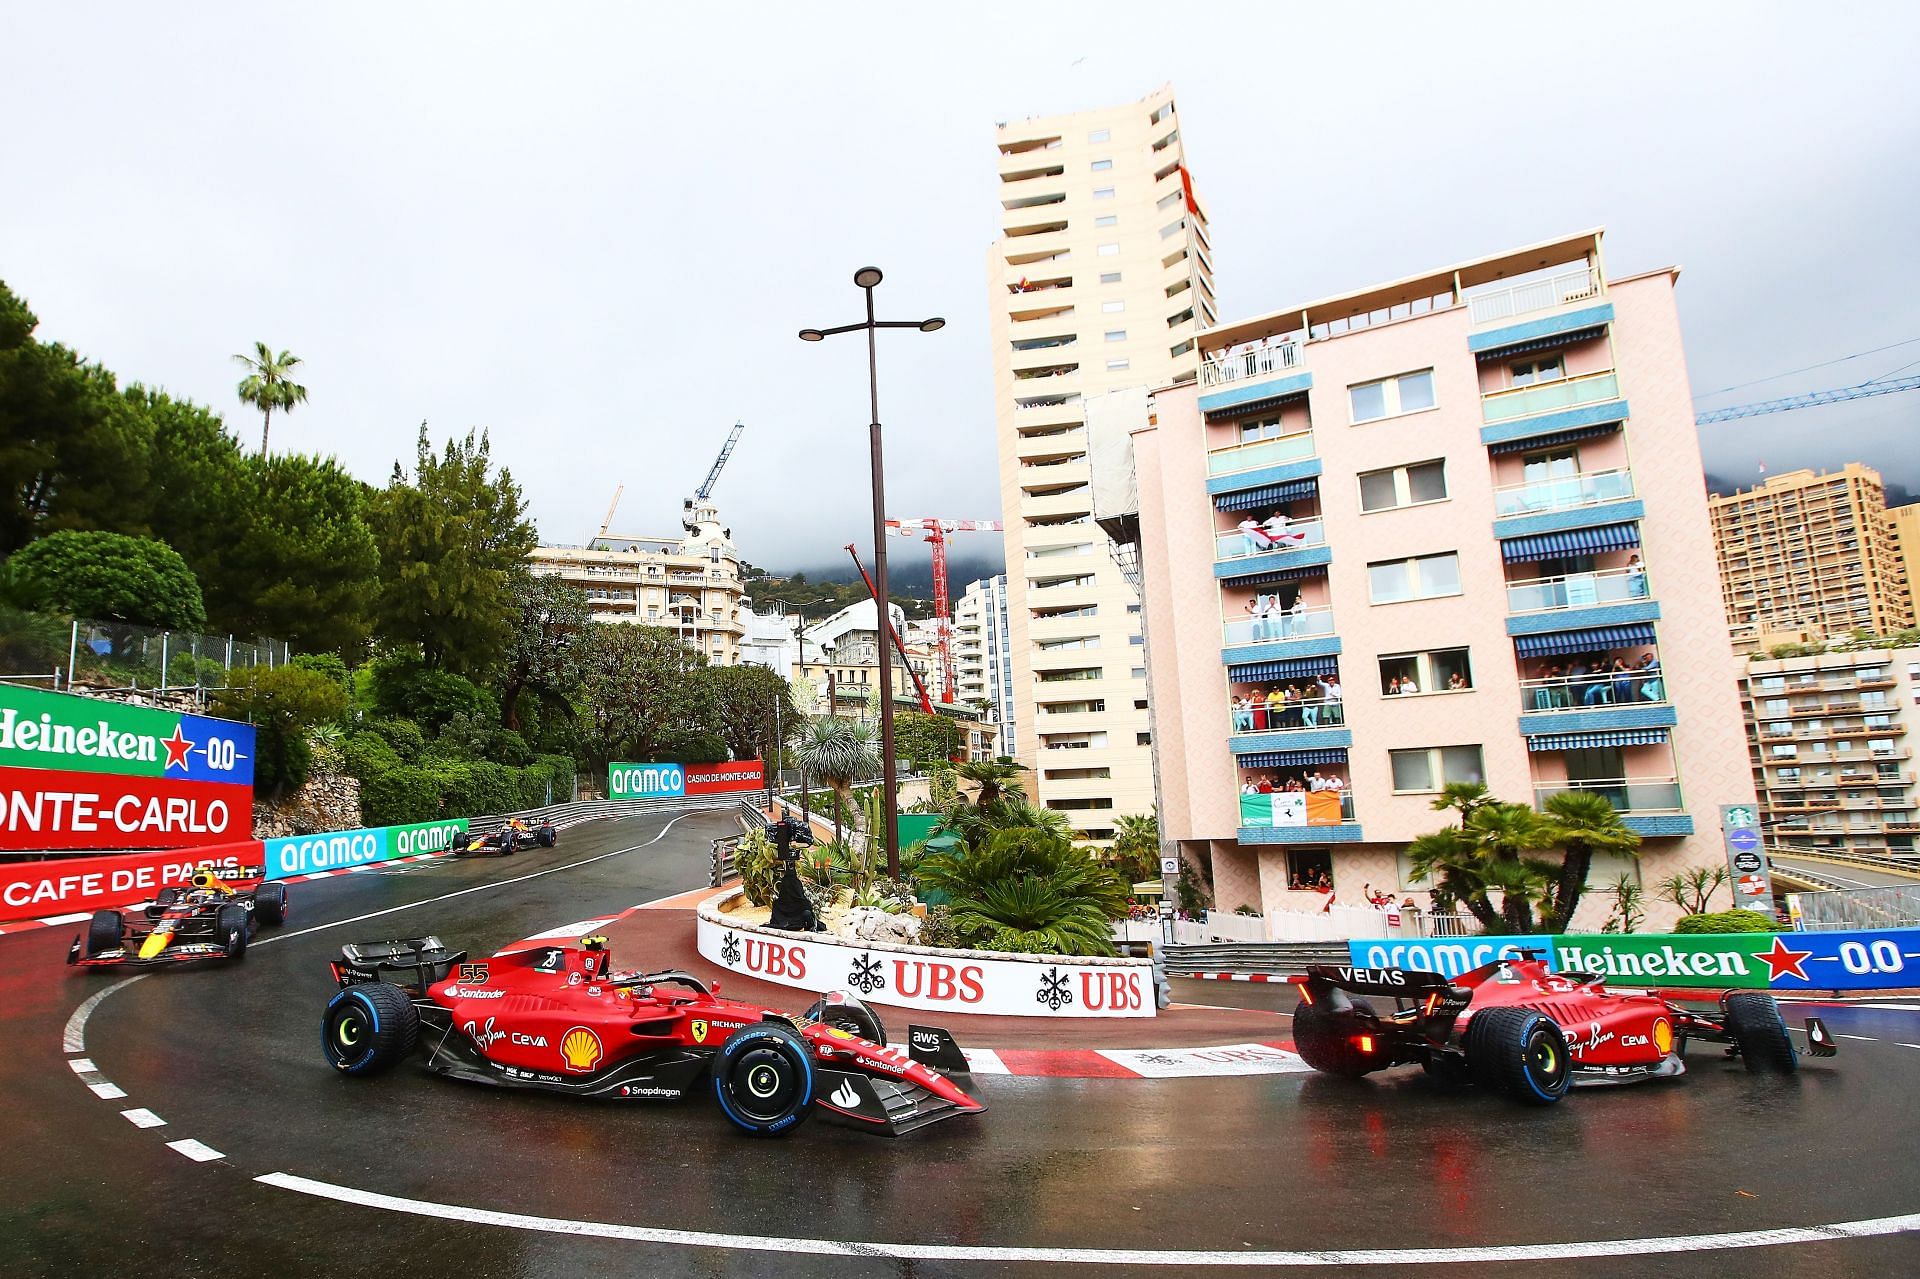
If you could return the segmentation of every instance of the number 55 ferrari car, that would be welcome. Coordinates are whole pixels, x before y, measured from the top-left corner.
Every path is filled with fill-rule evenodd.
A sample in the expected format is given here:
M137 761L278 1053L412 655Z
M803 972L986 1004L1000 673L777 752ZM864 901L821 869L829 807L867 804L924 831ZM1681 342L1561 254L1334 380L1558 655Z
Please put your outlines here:
M1754 1073L1792 1073L1799 1056L1773 997L1756 991L1724 994L1718 1013L1692 1009L1649 994L1607 991L1600 975L1552 972L1536 957L1493 962L1453 979L1434 973L1394 968L1372 969L1313 964L1305 976L1292 978L1301 998L1293 1020L1295 1047L1309 1067L1353 1079L1394 1065L1417 1063L1443 1083L1474 1083L1531 1105L1558 1102L1572 1085L1622 1084L1682 1075L1689 1041L1717 1043ZM1834 1056L1834 1041L1819 1018L1807 1018L1808 1051L1814 1056ZM1379 1014L1365 995L1392 997L1398 1010Z
M83 967L154 965L208 959L240 960L259 924L283 924L289 907L286 884L262 882L260 868L238 873L232 883L207 868L194 872L188 887L162 887L152 901L126 911L95 911L84 939L74 938L66 962Z
M431 937L375 944L346 945L332 969L340 988L326 1006L321 1034L327 1063L346 1076L370 1076L418 1053L431 1071L467 1080L615 1100L678 1099L708 1087L726 1118L749 1134L774 1137L794 1130L816 1110L864 1130L894 1137L945 1119L985 1110L956 1079L971 1085L967 1062L947 1031L910 1026L906 1056L892 1049L878 1017L856 998L838 992L825 996L800 1017L719 996L717 989L684 972L614 973L602 937L509 953L474 962Z

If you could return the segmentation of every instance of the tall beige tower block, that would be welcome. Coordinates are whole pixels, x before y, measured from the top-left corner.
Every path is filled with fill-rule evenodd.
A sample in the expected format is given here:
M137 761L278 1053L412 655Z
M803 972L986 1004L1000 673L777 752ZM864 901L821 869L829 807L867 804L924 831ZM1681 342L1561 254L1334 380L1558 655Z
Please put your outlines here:
M1085 840L1110 839L1118 816L1152 812L1153 794L1144 653L1138 599L1111 559L1107 541L1092 521L1083 401L1090 396L1133 386L1165 387L1197 378L1196 335L1216 321L1207 223L1185 163L1180 123L1170 85L1128 105L1001 125L996 130L1001 226L987 263L1014 697L1019 707L1015 754L1037 774L1040 801L1064 813Z

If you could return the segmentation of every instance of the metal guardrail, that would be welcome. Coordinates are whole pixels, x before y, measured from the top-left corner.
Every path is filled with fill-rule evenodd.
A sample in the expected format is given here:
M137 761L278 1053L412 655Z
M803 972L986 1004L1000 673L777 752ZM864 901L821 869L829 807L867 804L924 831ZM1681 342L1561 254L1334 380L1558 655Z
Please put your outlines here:
M1178 945L1164 949L1166 969L1168 976L1191 975L1195 973L1223 972L1285 976L1302 972L1307 963L1346 964L1351 959L1347 943L1251 943L1204 945Z
M1805 851L1788 847L1774 846L1767 849L1770 856L1777 859L1782 858L1792 861L1808 861L1860 867L1920 880L1920 864L1913 860L1888 857L1860 856L1828 851Z
M1845 889L1793 894L1798 903L1800 928L1808 931L1901 928L1920 926L1920 883L1913 886L1895 886L1861 889Z
M470 834L487 834L496 831L510 818L537 818L550 821L558 828L563 829L597 820L639 815L652 812L703 811L718 811L737 807L756 818L760 816L754 800L743 798L737 794L638 800L584 800L537 807L506 814L491 815L469 819L468 826ZM757 798L762 792L751 792Z
M710 846L710 875L709 886L717 888L736 875L735 854L742 835L718 837L712 840ZM757 810L744 805L747 809L746 816L752 825L763 828L769 824L764 815Z

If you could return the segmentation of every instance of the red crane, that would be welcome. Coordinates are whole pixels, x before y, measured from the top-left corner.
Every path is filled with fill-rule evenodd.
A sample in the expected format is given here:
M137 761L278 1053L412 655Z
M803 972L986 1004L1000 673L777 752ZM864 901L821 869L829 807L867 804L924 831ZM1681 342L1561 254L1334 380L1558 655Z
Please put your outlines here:
M956 532L1001 532L1004 526L998 521L921 518L917 519L888 519L886 523L889 534L906 537L923 537L932 549L932 569L935 615L942 676L942 703L955 702L954 688L957 681L951 642L950 600L946 557L947 535Z

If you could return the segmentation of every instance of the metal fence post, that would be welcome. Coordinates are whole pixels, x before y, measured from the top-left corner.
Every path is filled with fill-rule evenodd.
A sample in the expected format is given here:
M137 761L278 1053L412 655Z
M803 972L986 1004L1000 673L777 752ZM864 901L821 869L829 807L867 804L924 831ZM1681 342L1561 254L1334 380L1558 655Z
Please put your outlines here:
M72 623L68 671L68 687L71 688L72 674L77 664L78 629L79 629L78 619L74 619Z
M163 631L160 669L159 690L163 692L169 688L170 680L169 664L170 654L170 631Z

